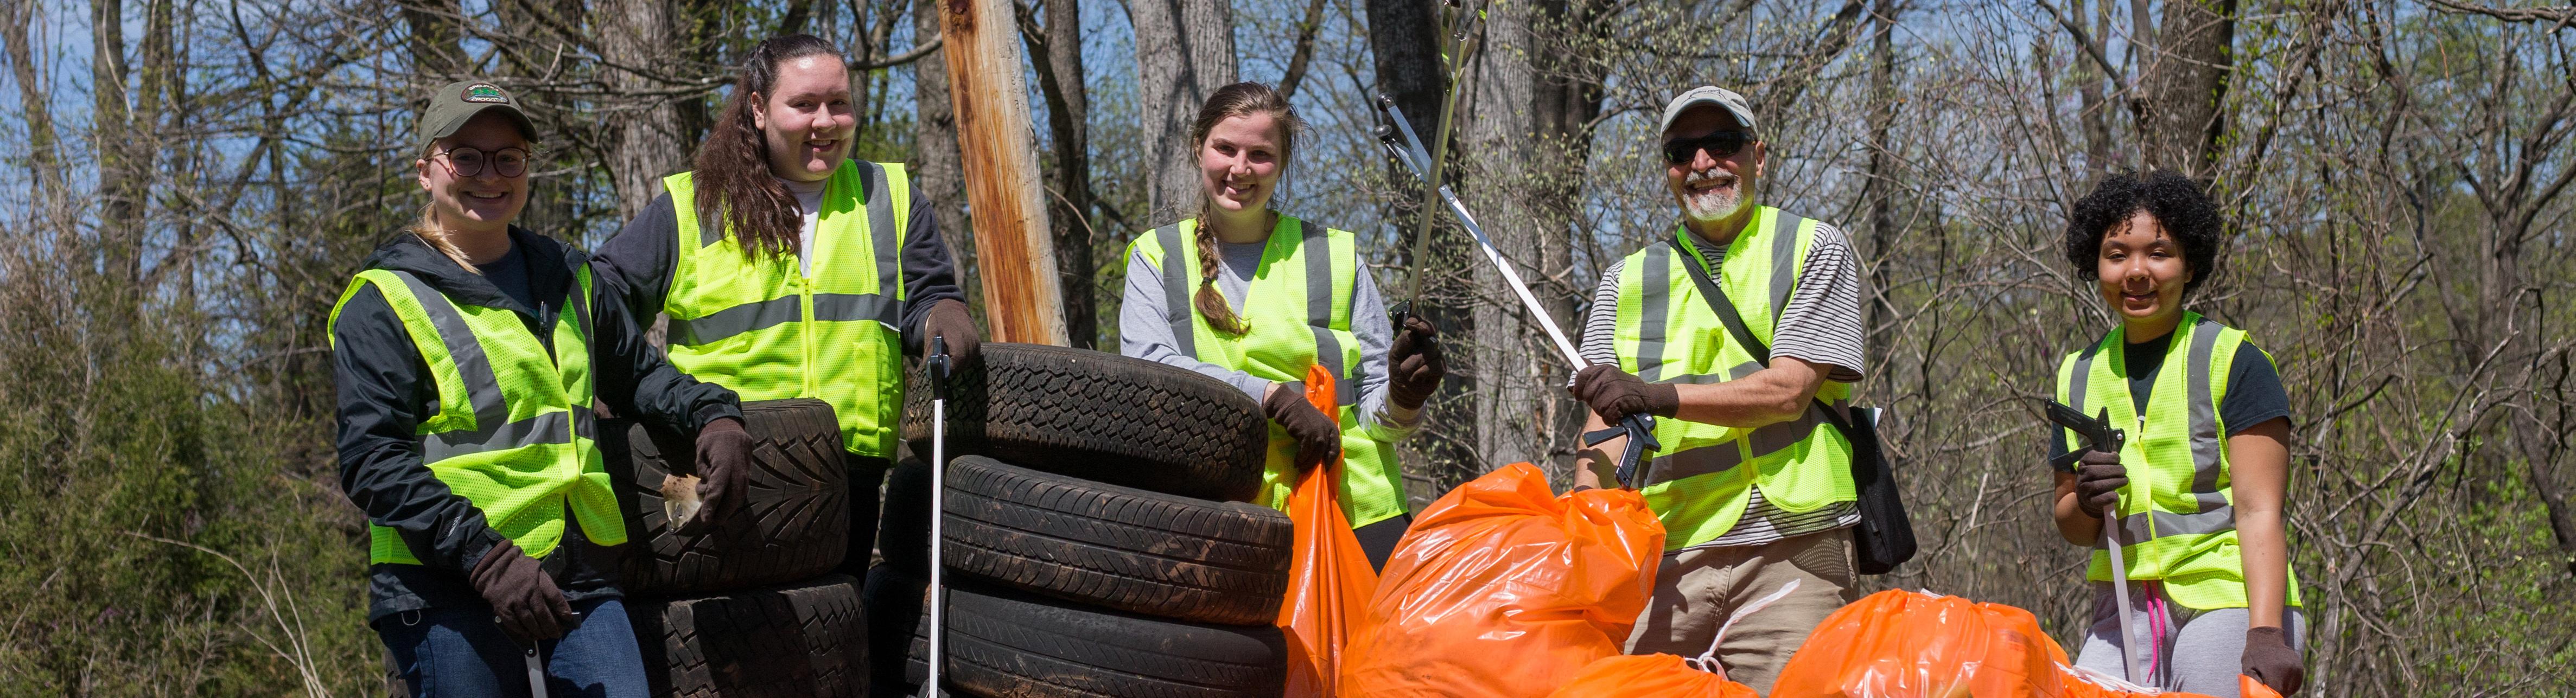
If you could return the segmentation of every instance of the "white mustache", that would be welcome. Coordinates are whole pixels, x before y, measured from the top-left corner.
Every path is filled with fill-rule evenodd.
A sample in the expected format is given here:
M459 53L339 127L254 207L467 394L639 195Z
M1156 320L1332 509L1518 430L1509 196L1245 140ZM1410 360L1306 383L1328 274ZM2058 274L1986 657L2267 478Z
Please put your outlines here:
M1686 184L1696 184L1712 181L1720 185L1733 185L1738 178L1731 173L1718 169L1710 169L1708 170L1695 170L1686 180Z

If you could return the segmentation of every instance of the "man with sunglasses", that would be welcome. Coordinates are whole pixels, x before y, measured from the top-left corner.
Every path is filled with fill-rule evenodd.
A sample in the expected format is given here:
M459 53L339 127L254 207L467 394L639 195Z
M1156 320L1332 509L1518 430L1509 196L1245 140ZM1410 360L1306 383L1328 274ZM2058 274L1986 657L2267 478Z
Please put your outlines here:
M1587 432L1636 413L1654 414L1662 450L1635 483L1616 483L1611 476L1624 440L1613 440L1577 454L1576 486L1638 486L1667 529L1666 556L1658 569L1656 590L1629 641L1628 652L1714 657L1732 679L1768 693L1779 669L1825 616L1849 601L1856 576L1849 528L1860 521L1850 472L1851 444L1819 411L1845 408L1863 366L1860 280L1852 247L1840 230L1755 202L1767 152L1746 99L1727 89L1703 85L1675 97L1662 112L1662 177L1681 214L1673 230L1605 270L1588 313L1581 349L1591 366L1578 373L1570 390L1593 410ZM1717 636L1732 614L1777 596Z

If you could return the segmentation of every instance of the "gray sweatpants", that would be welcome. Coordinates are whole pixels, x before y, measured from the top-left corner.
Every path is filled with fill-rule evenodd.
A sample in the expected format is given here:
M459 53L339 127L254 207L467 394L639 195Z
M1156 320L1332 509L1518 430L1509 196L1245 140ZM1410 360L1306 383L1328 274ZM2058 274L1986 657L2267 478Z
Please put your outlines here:
M2161 690L2203 694L2220 698L2241 698L2238 683L2249 611L2245 608L2195 610L2158 595L2151 599L2143 582L2130 582L2132 615L2140 637L2150 639L2155 652L2145 654L2150 664L2149 682ZM2091 622L2075 665L2117 677L2126 677L2116 600L2108 582L2092 582L2096 595ZM2304 652L2305 629L2304 616L2298 607L2283 608L2284 635L2292 649Z

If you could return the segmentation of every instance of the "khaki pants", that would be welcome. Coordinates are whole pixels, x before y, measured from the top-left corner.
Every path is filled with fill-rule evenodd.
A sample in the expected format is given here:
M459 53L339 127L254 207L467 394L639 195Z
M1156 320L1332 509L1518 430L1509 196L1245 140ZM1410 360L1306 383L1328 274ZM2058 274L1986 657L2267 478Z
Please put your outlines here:
M1667 554L1659 565L1654 595L1641 615L1626 649L1631 654L1666 653L1689 658L1711 653L1719 629L1736 608L1773 593L1792 579L1800 583L1795 591L1730 627L1714 654L1726 669L1727 678L1768 694L1783 665L1824 618L1850 601L1856 576L1850 530L1838 529L1788 538L1761 546L1700 548Z

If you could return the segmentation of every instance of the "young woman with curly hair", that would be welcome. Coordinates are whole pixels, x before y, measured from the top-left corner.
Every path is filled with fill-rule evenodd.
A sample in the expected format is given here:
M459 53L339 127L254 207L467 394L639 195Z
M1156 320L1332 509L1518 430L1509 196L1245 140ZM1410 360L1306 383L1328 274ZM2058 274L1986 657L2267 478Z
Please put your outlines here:
M2300 688L2305 625L2287 551L2283 507L2289 463L2289 402L2274 365L2244 332L2184 309L2187 298L2216 273L2224 223L2199 185L2170 170L2110 176L2076 204L2065 234L2064 254L2078 277L2091 282L2119 322L2099 341L2066 356L2055 379L2058 400L2088 415L2107 414L2129 437L2117 454L2088 450L2068 430L2057 430L2050 456L2056 470L2051 514L2066 541L2095 548L2086 576L2097 590L2093 611L2077 664L2109 675L2123 675L2132 641L2149 645L2140 655L2153 682L2166 689L2234 698L2240 672L2286 694ZM2115 516L2138 638L2122 638L2103 529L2106 514Z

